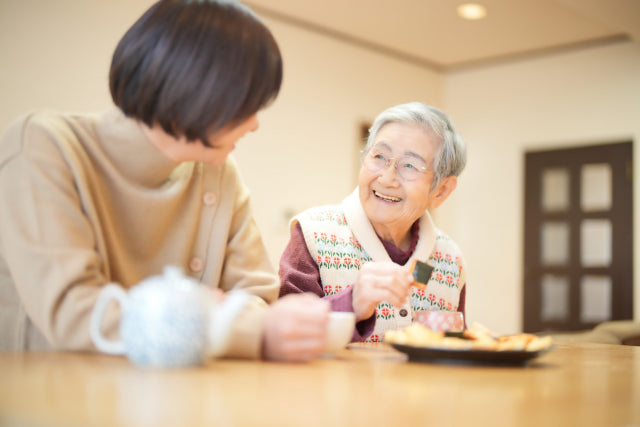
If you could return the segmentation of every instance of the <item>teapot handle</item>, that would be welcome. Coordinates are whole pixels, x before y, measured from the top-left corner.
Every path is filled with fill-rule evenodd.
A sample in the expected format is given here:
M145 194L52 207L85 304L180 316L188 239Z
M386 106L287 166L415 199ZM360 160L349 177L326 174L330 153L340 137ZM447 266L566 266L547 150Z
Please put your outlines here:
M108 354L121 355L125 355L125 344L121 341L116 341L108 340L102 336L101 329L101 324L104 312L109 302L113 299L117 300L120 304L124 311L127 299L127 294L121 287L115 284L109 284L104 287L99 295L91 314L90 325L90 334L94 343L99 350Z
M252 295L243 290L236 290L228 293L226 298L212 309L209 327L208 351L209 357L219 357L224 354L228 347L233 324L241 311L247 304Z

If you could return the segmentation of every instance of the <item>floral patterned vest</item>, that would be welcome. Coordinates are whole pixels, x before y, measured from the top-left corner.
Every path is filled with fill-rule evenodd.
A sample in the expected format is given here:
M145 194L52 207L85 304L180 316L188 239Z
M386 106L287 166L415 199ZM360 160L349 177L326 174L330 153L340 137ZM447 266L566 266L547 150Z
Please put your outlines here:
M296 216L291 223L299 222L309 251L318 266L325 295L335 294L346 289L355 283L359 270L364 263L372 261L392 261L370 223L359 201L357 189L340 204L312 208ZM377 306L375 331L365 340L374 342L382 340L385 330L402 329L410 325L415 310L438 310L457 311L460 292L465 283L464 273L465 269L463 257L457 245L446 235L434 227L429 214L425 213L421 219L418 243L410 259L416 258L435 267L425 290L413 286L409 302L403 307L395 307L384 301Z

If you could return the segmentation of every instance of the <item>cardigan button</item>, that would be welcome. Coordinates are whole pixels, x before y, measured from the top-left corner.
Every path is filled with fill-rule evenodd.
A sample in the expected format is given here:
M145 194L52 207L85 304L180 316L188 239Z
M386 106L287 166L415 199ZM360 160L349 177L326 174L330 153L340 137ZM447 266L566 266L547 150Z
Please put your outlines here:
M404 308L400 310L399 313L401 317L406 317L408 315L408 311Z
M197 257L193 257L195 258L192 258L189 264L190 269L194 272L197 273L203 270L204 265L203 260Z
M216 203L216 196L214 193L210 192L206 192L203 196L203 201L205 205L210 206Z

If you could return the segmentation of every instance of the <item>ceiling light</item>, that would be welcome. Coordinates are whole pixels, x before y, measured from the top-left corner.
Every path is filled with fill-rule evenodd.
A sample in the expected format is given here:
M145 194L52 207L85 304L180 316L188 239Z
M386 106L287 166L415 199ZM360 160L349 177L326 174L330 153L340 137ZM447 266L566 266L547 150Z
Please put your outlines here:
M485 17L487 13L487 11L485 7L479 4L475 3L465 3L457 7L457 12L459 16L465 19L472 20L476 20L481 19Z

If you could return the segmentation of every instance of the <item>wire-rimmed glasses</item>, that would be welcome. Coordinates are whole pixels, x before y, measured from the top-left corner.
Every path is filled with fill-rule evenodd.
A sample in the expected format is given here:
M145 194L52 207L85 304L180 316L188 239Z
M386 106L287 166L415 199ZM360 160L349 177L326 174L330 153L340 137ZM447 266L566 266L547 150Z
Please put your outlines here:
M363 157L363 165L372 172L378 172L389 167L390 163L395 161L395 167L398 174L404 181L412 181L418 178L426 171L431 171L422 160L411 156L391 157L389 154L375 148L373 148Z

